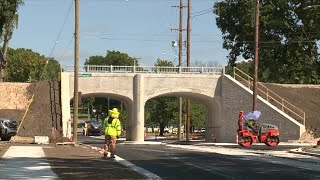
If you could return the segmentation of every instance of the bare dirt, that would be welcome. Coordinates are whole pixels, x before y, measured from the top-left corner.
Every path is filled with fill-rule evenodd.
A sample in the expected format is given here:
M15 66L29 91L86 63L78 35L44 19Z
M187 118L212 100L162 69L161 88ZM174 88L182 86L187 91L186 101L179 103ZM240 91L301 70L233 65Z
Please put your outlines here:
M275 84L267 83L263 85L265 85L270 89L300 109L305 112L306 116L306 125L307 133L303 134L300 139L307 141L318 139L320 138L320 117L318 113L320 112L320 85L293 85Z
M0 116L6 118L15 119L19 125L22 121L22 123L18 133L19 136L29 137L38 136L45 136L54 137L59 135L61 131L61 116L60 93L60 82L45 81L41 81L30 85L26 88L28 93L26 96L31 97L34 93L34 99L31 104L29 111L22 110L14 109L0 109ZM22 118L26 112L25 120Z

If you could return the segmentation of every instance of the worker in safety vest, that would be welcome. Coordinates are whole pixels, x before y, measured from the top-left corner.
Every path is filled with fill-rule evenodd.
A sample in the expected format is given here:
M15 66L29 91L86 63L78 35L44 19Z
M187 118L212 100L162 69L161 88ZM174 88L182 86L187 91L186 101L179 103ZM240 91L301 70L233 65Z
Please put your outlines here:
M112 110L109 110L109 115L104 121L105 142L104 149L104 157L107 157L109 151L111 154L110 158L115 158L116 143L116 139L121 135L121 124L119 118L119 113L117 108L113 108Z
M258 132L257 129L255 121L253 119L249 119L247 122L247 129L252 131L254 135L255 134Z

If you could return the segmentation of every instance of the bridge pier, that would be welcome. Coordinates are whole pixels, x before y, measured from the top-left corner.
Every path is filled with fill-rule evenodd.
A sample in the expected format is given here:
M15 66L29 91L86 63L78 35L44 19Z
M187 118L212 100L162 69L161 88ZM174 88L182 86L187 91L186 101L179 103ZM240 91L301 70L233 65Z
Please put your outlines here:
M129 135L128 140L142 142L144 141L144 104L145 106L144 97L144 76L140 74L136 74L133 79L134 83L133 84L133 118L131 122L127 122L129 123Z

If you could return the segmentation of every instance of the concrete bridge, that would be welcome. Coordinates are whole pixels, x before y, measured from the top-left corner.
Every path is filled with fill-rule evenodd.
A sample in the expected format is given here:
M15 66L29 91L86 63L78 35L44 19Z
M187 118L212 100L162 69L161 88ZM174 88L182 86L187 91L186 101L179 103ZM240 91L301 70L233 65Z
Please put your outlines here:
M252 103L252 91L228 75L224 74L224 67L175 68L148 67L138 69L137 67L114 67L110 66L100 67L86 67L81 67L82 72L79 73L79 92L82 92L82 96L107 97L118 100L124 103L127 109L126 130L126 139L129 141L144 141L144 112L145 104L148 100L156 97L165 96L186 97L200 101L205 105L206 111L205 121L206 131L206 141L211 141L214 135L217 142L235 142L237 126L237 119L239 111L250 111ZM257 107L262 113L260 120L261 123L269 123L277 125L280 131L280 140L284 141L292 139L298 139L305 130L304 126L260 97L258 97ZM61 76L61 91L63 126L64 137L66 136L67 128L67 120L70 119L70 101L73 97L74 72L63 72ZM67 69L67 71L72 71L72 69Z

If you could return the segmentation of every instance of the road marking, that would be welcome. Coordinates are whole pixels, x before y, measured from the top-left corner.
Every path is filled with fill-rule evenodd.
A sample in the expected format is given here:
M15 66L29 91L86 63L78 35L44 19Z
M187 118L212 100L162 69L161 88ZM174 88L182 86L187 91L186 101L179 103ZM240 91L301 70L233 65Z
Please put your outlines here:
M57 175L53 172L49 163L44 160L45 156L46 157L42 147L36 146L11 146L5 153L1 159L0 168L0 179L4 178L5 179L58 179Z
M147 171L147 170L137 166L131 163L116 155L115 156L115 160L121 164L134 170L141 174L145 175L146 176L150 179L155 180L160 180L163 178L161 178L155 174L154 174L149 171Z
M153 173L142 168L137 166L122 158L116 155L115 156L114 160L127 167L132 169L132 170L136 171L141 174L147 177L149 178L147 179L158 180L163 180L160 177L155 174L153 174ZM103 149L98 147L88 146L95 150L96 150L101 153L103 153ZM108 155L110 155L109 152ZM139 150L141 150L140 148Z

